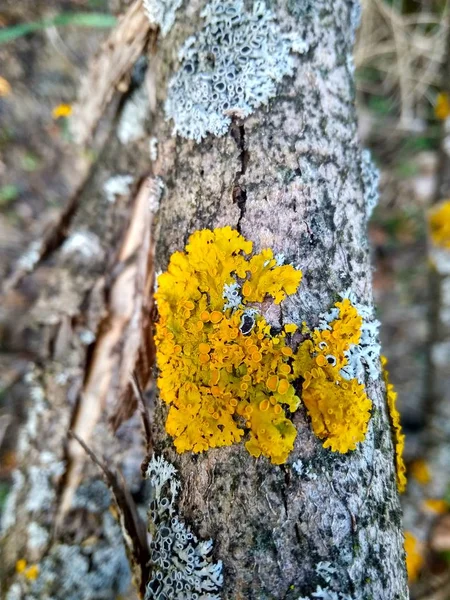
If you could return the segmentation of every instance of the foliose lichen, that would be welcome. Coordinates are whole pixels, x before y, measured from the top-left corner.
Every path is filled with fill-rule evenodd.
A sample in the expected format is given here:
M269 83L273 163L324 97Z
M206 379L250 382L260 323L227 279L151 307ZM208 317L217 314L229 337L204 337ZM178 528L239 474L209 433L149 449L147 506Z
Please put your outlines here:
M117 136L121 143L125 145L143 138L145 135L145 124L149 114L149 102L148 93L145 84L143 84L135 90L127 100L121 113L117 127Z
M305 325L299 335L293 336L299 327L291 322L277 328L271 327L264 315L272 304L280 304L286 296L296 292L302 277L301 271L290 265L283 265L284 256L274 256L272 250L266 249L252 256L252 244L230 227L213 230L201 230L191 236L184 252L172 254L167 271L158 277L158 288L155 294L159 312L155 338L159 371L158 384L163 401L170 406L165 428L172 437L178 452L198 452L239 442L249 432L245 447L255 457L266 456L275 464L285 463L293 447L297 432L288 414L296 411L300 403L297 389L302 388L302 399L311 419L314 432L331 451L346 453L365 439L372 404L366 393L364 382L379 377L379 345L377 340L378 324L369 308L357 302L353 294L345 293L332 309L321 317L318 327L311 332Z
M155 296L159 311L159 321L156 326L157 359L160 372L158 383L162 398L170 407L166 425L167 432L175 438L174 443L179 453L189 450L198 452L239 442L247 429L251 433L245 447L254 456L265 455L275 464L284 463L293 447L296 431L285 411L295 412L300 401L292 384L294 374L290 365L293 353L287 342L298 326L289 323L275 334L258 308L268 296L278 305L285 297L296 292L303 274L291 265L278 265L270 248L251 256L253 244L228 226L220 229L198 231L191 236L184 252L177 252L172 255L167 271L159 276Z
M27 530L27 545L28 549L32 552L38 552L43 550L48 542L49 538L49 532L37 522L33 521L28 524Z
M354 378L349 377L345 370L349 365L350 349L360 344L363 318L348 297L337 303L323 318L318 328L312 331L310 338L301 344L294 358L294 375L303 377L302 392L302 400L309 413L315 434L324 441L324 447L342 453L355 449L357 444L365 439L372 404L365 391L364 385Z
M331 563L326 561L320 561L315 568L316 574L326 581L329 584L337 572L337 568L333 567Z
M107 201L112 204L116 202L117 198L121 196L125 196L129 194L133 181L133 176L129 174L119 174L111 177L104 183L103 188Z
M291 52L303 52L307 49L296 33L283 32L275 20L275 16L261 0L254 3L252 12L246 11L243 0L211 0L201 14L205 20L205 26L197 35L189 38L180 50L181 67L170 82L165 108L167 117L174 120L174 133L199 142L209 133L220 137L227 132L232 116L247 117L258 107L276 95L277 86L284 76L293 74L294 62Z
M427 485L432 480L431 473L428 463L422 459L417 459L412 462L409 466L409 474L421 485Z
M339 572L330 562L322 561L316 565L315 570L316 575L320 578L327 584L325 588L320 585L317 585L315 591L311 593L310 597L301 596L296 600L312 600L316 599L325 600L353 600L349 594L338 591L339 587L341 584L339 577Z
M210 555L212 548L212 540L200 541L177 515L175 504L180 486L180 483L176 476L177 470L161 456L157 457L153 456L149 463L146 474L151 483L151 497L149 519L151 562L151 578L147 585L145 600L162 599L184 600L188 598L194 600L220 600L219 592L223 582L221 561L213 562Z
M35 581L39 574L39 567L37 564L33 564L29 565L25 559L19 559L16 563L16 573L23 576L27 581Z
M350 289L340 294L343 300L348 299L361 318L360 335L359 339L357 343L351 343L345 354L348 363L341 370L341 375L346 379L357 379L360 384L364 384L366 378L373 382L379 377L380 373L379 367L381 346L378 338L380 322L375 318L373 308L358 302L356 296Z
M406 473L406 469L403 458L403 454L405 442L405 435L403 434L400 419L400 415L396 407L397 395L393 385L389 380L389 373L386 368L387 362L387 358L382 355L381 357L381 361L383 369L383 376L386 388L386 395L390 418L394 436L395 454L397 485L398 491L401 493L405 491L407 482Z

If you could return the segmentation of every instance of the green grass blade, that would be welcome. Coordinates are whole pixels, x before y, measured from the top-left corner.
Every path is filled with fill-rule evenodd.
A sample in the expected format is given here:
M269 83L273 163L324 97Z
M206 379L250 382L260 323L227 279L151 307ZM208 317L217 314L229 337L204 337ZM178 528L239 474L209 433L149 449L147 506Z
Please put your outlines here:
M74 13L67 13L58 15L53 18L34 22L23 23L13 26L0 29L0 44L12 41L27 34L53 26L62 26L71 25L83 27L102 28L112 28L117 22L117 18L112 15L104 13L97 13L78 12Z

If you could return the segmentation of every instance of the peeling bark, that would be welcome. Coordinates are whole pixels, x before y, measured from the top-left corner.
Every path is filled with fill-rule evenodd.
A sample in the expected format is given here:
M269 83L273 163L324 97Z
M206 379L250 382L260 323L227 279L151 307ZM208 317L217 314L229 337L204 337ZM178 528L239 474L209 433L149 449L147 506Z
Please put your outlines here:
M284 29L299 32L309 50L295 58L295 74L282 80L276 97L245 120L235 118L229 132L221 138L209 137L199 144L171 136L171 124L165 120L163 105L169 79L177 67L176 53L181 44L201 27L201 3L195 0L180 7L172 32L158 42L157 53L150 67L156 102L147 138L124 147L113 139L78 207L70 227L86 226L100 238L103 254L83 265L74 265L59 251L41 266L50 270L54 285L43 291L30 316L40 326L43 339L66 327L57 357L51 349L41 351L40 369L36 372L45 406L34 418L38 428L30 431L30 419L37 409L34 401L20 448L21 471L9 512L14 517L2 542L6 586L23 585L13 570L18 557L41 562L63 541L75 546L93 532L85 525L76 533L67 525L73 498L64 509L65 517L52 540L32 559L27 526L34 520L49 533L67 484L66 436L95 355L95 346L87 353L77 338L77 322L88 322L101 341L101 324L112 309L110 292L116 278L114 267L121 262L114 249L122 245L133 204L128 200L107 205L99 190L109 174L131 172L136 184L146 172L149 136L158 139L158 156L151 171L165 184L153 233L156 250L156 270L165 269L172 252L183 249L189 235L198 229L230 225L254 242L257 251L269 246L302 269L304 276L298 293L285 301L282 321L316 325L320 314L328 310L339 292L351 288L362 302L371 305L371 271L366 225L373 202L372 175L357 140L351 56L358 6L346 0L298 3L288 0L268 3ZM408 598L400 510L395 481L393 450L382 377L367 387L374 406L367 437L355 452L343 456L326 451L313 433L304 408L293 415L298 432L295 448L286 465L276 466L250 456L242 444L209 451L200 455L178 455L164 430L166 408L157 400L153 408L152 433L154 449L177 467L182 484L178 510L201 539L214 539L214 559L224 561L223 599L310 598L321 587L329 598L402 600ZM105 363L111 382L100 396L90 398L100 413L92 440L95 453L125 470L127 483L135 492L139 489L137 456L144 457L143 440L136 417L120 427L115 437L105 428L120 387L114 375L129 361L117 348L110 348ZM34 466L43 469L42 456L49 448L60 468L46 476L51 496L38 510L27 510ZM82 480L91 481L96 468L85 463ZM93 526L98 543L108 544L97 521ZM325 577L319 564L331 563L334 575ZM112 598L117 590L111 582L104 597ZM68 378L65 384L55 383L60 372ZM145 286L137 289L137 295L147 293Z

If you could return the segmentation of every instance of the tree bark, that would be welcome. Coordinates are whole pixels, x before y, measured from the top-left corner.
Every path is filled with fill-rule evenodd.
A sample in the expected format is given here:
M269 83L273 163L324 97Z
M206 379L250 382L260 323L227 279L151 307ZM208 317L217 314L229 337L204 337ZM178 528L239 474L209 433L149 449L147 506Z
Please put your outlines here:
M147 77L156 96L148 134L158 140L158 156L149 170L163 185L152 236L156 249L156 270L165 270L172 252L183 249L190 234L199 229L230 225L254 243L255 251L269 247L303 269L303 279L298 293L284 301L281 322L317 325L319 317L332 306L338 293L350 288L362 303L372 305L370 260L366 226L375 198L373 166L358 145L351 54L359 6L347 0L298 3L281 0L267 3L282 30L295 31L304 40L303 54L293 56L294 74L283 78L270 102L245 119L234 116L229 130L221 138L210 135L199 143L173 136L164 112L169 80L178 67L177 51L188 36L196 34L203 26L200 1L184 2L168 35L158 38L156 53L150 56ZM363 600L408 598L400 509L395 480L394 456L384 386L380 377L366 387L373 406L367 438L355 451L342 456L324 449L312 431L306 411L301 407L292 418L298 433L294 449L286 465L274 466L267 459L251 457L242 443L200 454L177 454L165 430L167 408L157 399L152 412L152 432L155 456L162 455L177 468L181 486L177 511L200 538L214 540L213 557L223 562L223 587L220 593L223 599L323 598ZM66 494L70 461L81 459L64 454L68 428L73 425L104 331L110 332L114 294L104 293L114 288L117 271L110 280L104 274L109 265L135 260L135 255L116 257L114 249L123 245L135 200L105 204L99 192L107 174L131 173L135 184L147 173L148 133L144 140L121 146L113 135L84 192L67 233L82 226L97 235L106 251L74 266L60 247L31 277L36 281L41 271L50 269L57 283L51 290L48 278L37 303L42 308L44 297L58 304L58 317L42 321L35 306L34 319L42 324L40 336L53 338L52 351L42 355L31 381L33 395L19 450L21 467L12 495L2 547L9 598L20 598L30 584L12 570L19 557L40 564L64 579L68 573L55 558L55 548L69 547L101 590L91 597L111 598L121 591L118 578L99 571L101 552L111 551L118 538L117 530L105 532L106 506L93 510L79 499L78 482L92 487L95 467L78 462L70 494ZM141 296L132 312L126 310L116 339L108 348L108 381L101 400L90 393L89 401L99 416L89 426L96 434L86 440L96 453L126 471L127 485L139 490L137 456L144 455L137 417L121 425L115 438L104 425L116 411L110 399L124 389L113 379L121 364L132 315L149 309ZM77 337L77 323L88 322L97 339L87 355ZM38 471L46 479L47 499L33 508L32 500ZM45 529L48 539L37 551L29 540L31 523ZM53 585L53 597L88 598L78 581L72 596ZM73 528L73 519L81 513L93 520ZM82 544L87 537L95 538L88 554ZM30 590L31 597L47 598L47 592ZM123 558L115 556L113 564L125 570ZM58 514L58 530L49 535ZM136 285L135 292L142 295L144 287ZM148 264L141 271L148 280ZM69 290L73 309L67 307ZM145 227L138 235L150 235Z

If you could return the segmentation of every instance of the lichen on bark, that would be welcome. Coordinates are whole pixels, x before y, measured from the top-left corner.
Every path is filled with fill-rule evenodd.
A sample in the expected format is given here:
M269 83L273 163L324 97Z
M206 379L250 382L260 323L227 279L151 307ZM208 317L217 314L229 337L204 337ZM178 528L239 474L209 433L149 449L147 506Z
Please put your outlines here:
M356 131L351 53L358 8L354 2L320 2L305 4L275 2L270 5L282 26L296 28L299 18L306 27L311 50L296 59L294 80L282 82L278 97L244 121L237 122L229 135L219 139L209 137L199 146L178 140L171 157L166 150L162 174L167 186L156 229L158 267L164 269L172 252L183 248L189 234L204 227L235 226L260 249L270 246L304 271L304 280L297 295L287 298L280 322L302 322L315 326L319 315L327 310L339 292L349 287L363 304L372 304L366 221L373 207L375 174L366 154L362 154ZM323 449L312 433L303 409L293 419L299 433L291 462L287 467L271 467L246 456L241 447L211 450L197 458L169 453L186 482L180 497L185 511L204 535L214 536L218 556L225 564L224 598L240 594L249 598L293 598L312 594L321 583L313 569L322 560L329 560L340 575L334 591L356 598L407 598L400 510L397 496L392 443L381 379L367 385L374 406L366 441L349 456L336 456ZM158 445L168 447L163 430L165 411L159 404L156 412ZM308 475L298 475L290 466L300 459L308 468ZM158 124L157 138L167 137L166 125Z

